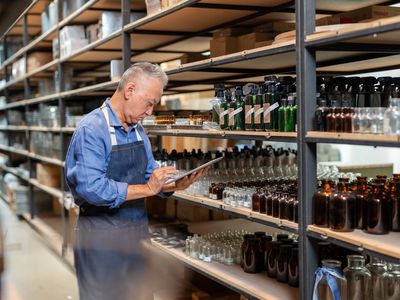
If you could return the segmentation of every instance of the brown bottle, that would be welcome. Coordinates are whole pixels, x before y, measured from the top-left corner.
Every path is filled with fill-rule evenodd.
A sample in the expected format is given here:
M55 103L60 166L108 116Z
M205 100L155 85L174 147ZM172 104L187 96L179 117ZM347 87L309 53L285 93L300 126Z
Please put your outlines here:
M252 211L259 212L260 210L260 204L261 188L256 188L256 192L253 194L252 199Z
M294 204L296 196L294 195L290 195L290 197L288 199L288 220L290 221L294 221Z
M327 131L330 132L335 132L335 123L336 117L335 108L329 108L328 113L326 117L327 127Z
M288 213L289 215L288 208L288 204L289 194L284 193L280 199L279 200L279 218L282 219L288 219Z
M358 176L357 179L356 203L356 228L359 229L363 229L363 216L364 216L366 212L365 207L365 202L368 195L368 192L367 177L363 176Z
M259 212L263 214L266 214L266 207L267 209L266 202L266 196L263 189L261 187L260 191L259 200L260 198L259 203Z
M322 182L322 187L316 191L313 198L314 216L314 224L321 227L329 227L329 201L332 195L333 191L331 188L332 181L328 179L324 179Z
M337 124L338 122L337 128L338 132L345 132L345 119L346 121L345 115L347 114L348 110L348 108L340 108L337 117Z
M254 237L254 235L250 234L246 234L244 235L243 236L243 241L241 247L241 260L240 264L243 269L244 267L245 252L248 246L248 239Z
M385 185L382 183L376 183L372 185L372 192L366 199L366 218L365 222L364 229L367 233L376 234L387 234L390 230L392 218L391 219L392 211L391 200L388 196L385 190Z
M395 174L397 173L393 174L392 182L393 180L393 182L398 181L400 181L400 174Z
M272 193L266 189L264 190L264 194L266 198L266 214L270 216L272 216Z
M280 199L282 196L282 194L277 192L273 194L272 201L272 216L276 218L279 218L279 205Z
M244 272L249 273L258 273L262 271L264 267L264 253L262 248L261 239L260 237L253 237L248 239L248 244L244 253Z
M261 237L261 240L264 253L264 270L267 270L268 266L268 255L271 250L272 246L272 236L268 235Z
M344 126L344 132L349 133L353 132L352 131L352 122L353 112L353 108L347 108L347 111L345 115Z
M392 205L392 231L400 231L400 181L398 181L393 183L391 195Z
M348 187L348 183L342 182L338 182L338 191L334 193L329 203L329 228L335 231L348 232L353 231L355 227L355 197L353 193L349 191Z

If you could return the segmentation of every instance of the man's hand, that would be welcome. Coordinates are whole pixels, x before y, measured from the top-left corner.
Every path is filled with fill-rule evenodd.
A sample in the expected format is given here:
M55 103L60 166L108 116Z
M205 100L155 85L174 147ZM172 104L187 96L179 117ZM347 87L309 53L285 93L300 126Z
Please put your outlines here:
M161 167L154 170L147 184L151 192L155 195L159 193L162 189L165 183L165 181L174 175L178 172L175 167Z
M181 179L175 182L175 186L174 190L184 190L187 188L196 181L206 174L209 168L210 167L206 167L197 172L192 173L192 174Z

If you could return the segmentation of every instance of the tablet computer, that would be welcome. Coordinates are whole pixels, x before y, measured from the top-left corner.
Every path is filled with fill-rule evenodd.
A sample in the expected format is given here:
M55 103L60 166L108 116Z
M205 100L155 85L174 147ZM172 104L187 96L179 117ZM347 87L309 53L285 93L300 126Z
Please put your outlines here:
M178 174L166 180L165 184L169 184L174 182L185 177L204 168L220 161L225 157L220 157L215 159L214 159L189 171L187 171L181 174Z

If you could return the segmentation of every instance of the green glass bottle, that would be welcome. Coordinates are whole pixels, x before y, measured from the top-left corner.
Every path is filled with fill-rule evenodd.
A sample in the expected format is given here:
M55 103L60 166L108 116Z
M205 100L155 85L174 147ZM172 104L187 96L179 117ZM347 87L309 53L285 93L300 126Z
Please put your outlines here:
M285 132L293 132L294 130L294 124L295 120L293 116L293 97L291 96L289 96L287 101L288 105L284 108L284 118L285 118L284 122Z
M287 99L283 98L282 100L281 98L281 104L278 110L278 131L281 132L285 132L285 113L287 110Z
M256 93L254 100L255 101L253 106L254 108L254 112L253 116L254 126L253 125L254 130L262 130L263 128L263 121L262 123L263 115L263 107L264 99L265 95L263 91L263 86L258 86L260 87L256 87L255 93Z
M267 89L266 98L264 104L264 115L263 113L264 121L264 129L267 130L277 131L279 127L279 122L278 124L279 118L278 114L279 100L279 96L277 92L277 89L279 85L278 80L275 76L268 76L264 78L267 84Z
M256 96L255 85L251 86L251 92L245 96L245 130L253 130L254 128L254 104L256 100Z
M218 124L220 124L220 113L221 103L223 102L224 98L224 85L222 84L215 84L215 95L214 99L211 100L212 108L212 121Z
M229 106L231 98L231 94L230 90L226 90L225 92L225 96L220 106L219 122L221 129L228 129L229 125Z
M244 130L244 123L245 125L244 119L245 115L244 114L244 110L245 102L243 98L242 88L241 86L237 86L235 90L234 97L230 105L230 109L232 109L229 114L229 125L231 130ZM231 124L232 122L231 117L233 120L233 127Z
M297 109L296 98L293 99L294 102L290 109L290 117L293 121L293 125L292 132L297 132Z

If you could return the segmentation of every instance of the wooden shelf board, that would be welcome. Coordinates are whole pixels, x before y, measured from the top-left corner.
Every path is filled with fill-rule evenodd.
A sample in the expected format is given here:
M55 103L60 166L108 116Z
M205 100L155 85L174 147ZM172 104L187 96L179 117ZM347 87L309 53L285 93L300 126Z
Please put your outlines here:
M249 6L256 6L263 7L261 6L268 7L272 7L290 2L287 0L248 0L244 2L246 3L245 4ZM230 1L224 0L203 0L199 2L201 3L220 4L225 4L229 3L231 5L242 5L244 4L243 0L228 0Z
M232 138L261 139L266 140L279 138L296 141L297 137L297 133L293 132L288 133L282 132L271 132L239 131L217 131L195 130L171 129L163 130L159 130L147 129L146 131L150 134L162 135L181 136L191 136L207 138Z
M170 255L182 263L188 266L225 285L228 287L258 299L274 300L283 299L299 299L299 290L286 284L277 282L275 279L269 278L264 273L256 274L251 274L245 273L238 265L228 266L216 262L210 263L206 263L186 256L181 249L176 249L168 247L156 242L152 241L151 244L158 249Z
M59 127L53 127L37 126L30 126L29 125L28 130L33 131L53 132L60 132L61 130L61 128Z
M147 52L142 54L137 55L133 55L131 59L132 63L137 62L148 62L159 63L172 60L179 59L182 55L184 53L163 53L151 52Z
M323 238L325 236L334 238L356 246L362 249L366 249L396 258L400 258L400 232L391 232L385 235L379 235L367 234L360 230L356 230L352 232L338 232L325 228L318 227L314 225L309 225L307 230L315 232L321 234Z
M33 179L32 177L29 181L31 184L48 193L58 198L62 198L63 196L63 194L61 190L56 188L47 186L38 182L37 179Z
M208 51L210 48L210 43L211 37L192 37L194 38L187 39L183 41L164 47L160 48L159 50L183 52L187 51L189 49L194 52L201 52Z
M394 143L395 144L400 142L400 136L398 135L389 136L385 135L366 134L348 133L325 132L313 131L308 131L305 138L331 139L337 139L338 144L343 140L350 140L362 142L363 141L390 143Z
M131 47L132 51L144 50L152 48L154 48L165 43L171 42L182 36L166 35L138 34L134 32L133 32L131 35ZM188 48L184 50L186 51L191 48ZM122 42L122 37L121 40Z
M338 11L348 11L356 9L373 5L375 5L386 2L386 0L373 0L357 1L337 0L333 1L329 0L318 0L317 2L316 0L316 5L317 9L325 10Z
M68 24L76 18L86 11L96 3L99 1L97 0L90 0L87 2L74 12L67 16L58 24L60 28L61 28Z

